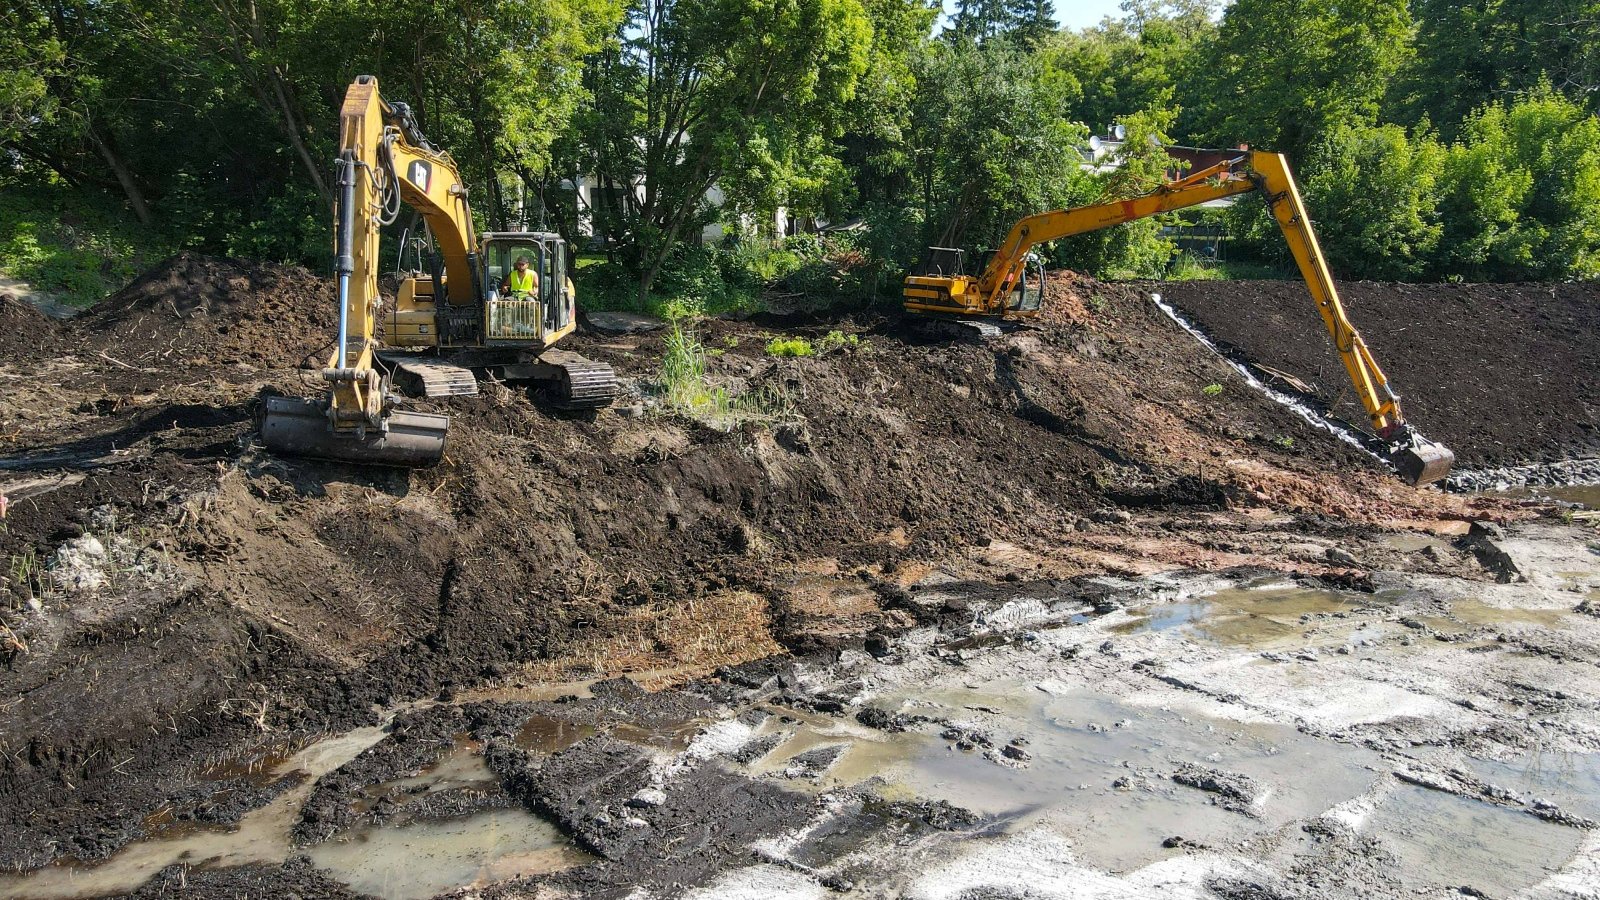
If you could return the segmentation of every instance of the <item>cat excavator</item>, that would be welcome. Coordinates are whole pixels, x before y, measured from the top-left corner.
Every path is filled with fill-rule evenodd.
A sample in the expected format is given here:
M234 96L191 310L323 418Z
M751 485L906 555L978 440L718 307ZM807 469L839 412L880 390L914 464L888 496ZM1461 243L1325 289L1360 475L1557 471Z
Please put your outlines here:
M260 435L271 451L383 465L426 466L443 458L449 417L395 408L395 384L430 397L477 394L476 370L490 370L505 379L541 382L557 407L582 409L607 406L615 395L616 379L611 367L553 347L576 329L575 291L567 273L567 244L558 234L539 232L477 233L461 175L451 156L426 140L407 104L384 101L374 76L359 76L348 89L341 109L335 226L339 319L333 350L321 375L329 390L318 400L271 396L263 406ZM394 304L384 316L378 285L380 228L397 220L402 202L416 210L426 227L426 270L401 275ZM384 326L384 342L376 336L380 320Z
M998 334L995 321L1035 318L1042 310L1046 272L1033 248L1042 243L1253 191L1262 195L1286 239L1323 322L1373 425L1401 479L1418 487L1446 478L1455 462L1454 454L1442 445L1423 438L1403 417L1399 398L1347 316L1285 157L1272 152L1241 150L1226 159L1136 197L1027 216L1017 221L977 277L962 272L962 250L931 247L919 273L907 276L903 288L905 309L910 313L958 318Z

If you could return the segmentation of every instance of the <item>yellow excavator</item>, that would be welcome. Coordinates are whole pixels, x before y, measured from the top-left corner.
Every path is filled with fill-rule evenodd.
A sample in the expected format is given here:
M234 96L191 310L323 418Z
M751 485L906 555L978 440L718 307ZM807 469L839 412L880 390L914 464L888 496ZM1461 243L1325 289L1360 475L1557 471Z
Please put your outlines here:
M385 102L374 76L359 76L347 91L341 112L335 225L339 323L333 351L321 375L330 388L320 401L273 396L264 405L260 431L264 444L274 452L397 466L427 466L442 459L449 425L448 416L396 409L392 386L397 382L428 397L477 394L476 369L491 370L504 379L541 382L557 407L594 408L611 404L617 380L611 367L553 347L576 329L575 290L567 275L568 245L558 234L539 232L477 233L460 171L449 155L427 142L407 104ZM403 203L417 211L426 226L427 270L401 276L394 305L385 317L378 287L380 228L395 221ZM385 342L376 337L380 320L385 327Z
M1045 271L1033 248L1042 243L1253 191L1261 193L1281 229L1318 310L1378 436L1388 445L1389 457L1401 478L1412 485L1424 485L1446 478L1454 463L1454 454L1443 445L1426 440L1408 424L1401 413L1400 400L1347 316L1284 155L1243 149L1237 155L1133 198L1027 216L1016 222L978 277L964 274L960 249L931 247L920 272L904 280L904 305L908 312L956 317L980 323L1037 317L1044 299Z

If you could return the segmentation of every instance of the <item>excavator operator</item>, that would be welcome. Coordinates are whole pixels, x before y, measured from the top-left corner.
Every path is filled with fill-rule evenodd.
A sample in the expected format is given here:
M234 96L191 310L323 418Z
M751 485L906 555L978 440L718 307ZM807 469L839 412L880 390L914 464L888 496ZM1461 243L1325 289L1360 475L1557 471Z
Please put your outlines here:
M507 278L501 283L501 292L512 300L529 300L537 297L538 275L530 268L527 256L519 256L515 261L513 270L507 273Z

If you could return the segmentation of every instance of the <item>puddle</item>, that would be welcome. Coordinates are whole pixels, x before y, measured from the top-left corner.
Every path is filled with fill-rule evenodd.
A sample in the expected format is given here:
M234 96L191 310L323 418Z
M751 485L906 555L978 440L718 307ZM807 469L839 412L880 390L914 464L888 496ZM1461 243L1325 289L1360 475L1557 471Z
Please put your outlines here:
M276 763L228 762L206 770L221 777L265 776L265 782L293 777L295 784L258 809L245 813L234 829L175 825L148 839L132 843L102 863L64 862L27 873L0 875L0 896L45 900L122 895L137 889L163 868L176 863L216 868L254 864L277 865L291 855L290 834L317 779L350 761L387 736L383 727L368 727L320 740ZM424 897L455 888L580 865L588 859L549 823L521 809L497 809L461 818L357 830L344 840L305 850L332 876L360 890L388 898ZM385 783L373 790L417 795L492 783L493 776L470 742L462 742L437 765L422 774Z
M566 749L595 734L597 729L592 726L577 724L549 716L535 715L529 718L520 729L514 740L515 745L522 749L547 754L552 754Z
M667 752L676 753L686 750L708 723L701 719L695 719L684 723L661 727L650 728L627 723L618 724L611 729L611 736L617 739Z
M1360 829L1366 835L1377 839L1399 862L1392 868L1403 885L1469 887L1498 898L1541 882L1573 857L1585 835L1585 831L1544 822L1519 810L1500 807L1425 788L1406 786L1387 795Z
M1550 487L1523 487L1490 493L1494 496L1498 496L1522 499L1548 499L1574 504L1590 510L1600 509L1600 485L1567 485Z
M941 736L946 726L929 724L905 733L887 734L835 719L763 722L762 732L794 735L750 767L754 772L781 779L799 754L830 745L844 745L844 754L817 782L820 790L863 783L888 800L933 799L1016 823L1044 817L1069 828L1084 860L1110 871L1128 871L1182 851L1162 849L1162 840L1175 835L1217 845L1276 828L1295 818L1312 816L1367 791L1375 779L1376 756L1365 749L1315 740L1284 726L1245 724L1136 706L1090 691L1051 696L1025 683L1006 682L970 689L880 699L873 705L971 724L988 733L995 752L1020 735L1032 760L1019 769L985 758L981 748L962 752ZM1249 816L1212 804L1212 795L1171 782L1170 775L1183 762L1248 775L1263 788ZM1315 780L1302 777L1307 770L1319 773Z
M1465 767L1485 781L1518 794L1526 799L1552 802L1568 813L1600 821L1600 753L1577 753L1545 750L1533 752L1509 761L1467 760Z
M421 821L398 827L360 829L342 838L312 846L306 850L316 866L354 890L390 900L412 900L462 888L481 887L515 877L558 871L591 862L594 858L575 847L554 825L521 809L497 809L455 819Z
M289 833L316 779L351 760L387 735L381 727L367 727L318 741L297 752L271 771L278 778L303 772L299 783L260 808L244 814L233 831L177 827L155 838L132 843L102 863L92 865L73 862L60 863L28 873L0 876L0 895L34 899L95 897L128 893L138 888L160 870L177 862L218 867L281 862L287 855Z
M1133 611L1138 618L1109 629L1114 633L1129 634L1170 631L1184 638L1226 645L1258 645L1296 636L1304 632L1311 623L1300 617L1352 612L1364 607L1369 599L1353 593L1323 588L1308 588L1285 582L1278 581L1258 585L1232 588L1176 602L1145 607Z
M1540 627L1550 629L1560 629L1573 620L1569 609L1534 608L1508 608L1491 606L1475 600L1459 599L1451 602L1449 615L1452 619L1473 626L1507 626Z

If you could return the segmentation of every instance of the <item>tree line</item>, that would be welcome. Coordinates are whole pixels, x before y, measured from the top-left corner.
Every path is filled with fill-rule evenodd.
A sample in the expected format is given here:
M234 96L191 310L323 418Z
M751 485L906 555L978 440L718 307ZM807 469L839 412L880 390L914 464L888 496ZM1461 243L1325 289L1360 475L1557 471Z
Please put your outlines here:
M1084 30L1061 30L1049 0L961 0L948 18L933 0L3 0L0 39L0 228L0 267L46 245L117 234L98 251L146 245L309 262L326 260L337 106L355 74L378 74L387 96L411 104L424 131L462 164L485 227L547 227L577 237L581 220L601 235L611 277L643 295L702 279L793 273L809 254L833 253L883 283L931 244L984 249L1019 215L1149 189L1167 166L1154 143L1271 148L1291 155L1333 265L1343 277L1495 280L1592 278L1600 268L1600 0L1233 0L1125 0L1121 15ZM1057 243L1053 262L1100 274L1162 275L1174 260L1173 247L1153 221ZM714 259L693 240L708 221L770 223L777 208L803 220L864 225L828 248L812 238L794 245L799 262L774 261L744 246ZM1242 203L1213 221L1245 253L1272 264L1277 244L1256 204ZM1127 132L1121 168L1084 169L1085 141L1116 123ZM570 185L587 177L601 186L582 207Z

